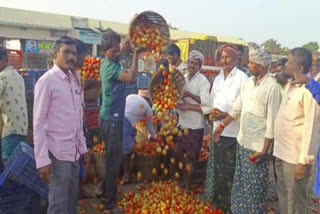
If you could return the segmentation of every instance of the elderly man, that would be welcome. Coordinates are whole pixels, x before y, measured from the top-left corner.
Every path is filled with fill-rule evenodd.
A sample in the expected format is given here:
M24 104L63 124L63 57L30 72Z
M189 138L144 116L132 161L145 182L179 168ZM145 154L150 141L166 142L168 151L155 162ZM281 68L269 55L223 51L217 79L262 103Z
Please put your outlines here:
M210 149L210 154L208 163L206 185L205 191L206 201L228 213L230 210L230 200L235 168L236 156L237 137L239 130L239 121L233 121L223 132L219 142L215 142ZM219 64L223 69L215 79L211 91L211 99L213 103L214 111L214 126L213 131L220 125L221 121L228 116L228 112L232 110L232 107L240 92L241 85L248 79L247 75L236 67L239 58L237 49L233 46L228 45L221 47L221 48L218 54Z
M139 90L138 95L134 94L127 96L126 101L125 112L125 116L123 124L123 151L124 159L123 157L124 178L124 182L129 182L129 173L131 156L134 148L136 133L135 127L138 122L146 119L148 129L151 139L156 139L156 134L155 130L153 126L152 113L151 105L152 105L151 97L149 91L144 89L145 90Z
M189 55L188 66L188 71L186 74L186 89L182 98L182 103L179 103L178 108L181 111L179 117L179 124L180 128L185 130L184 135L178 138L176 146L177 157L179 161L182 161L184 157L184 154L186 154L186 161L190 168L189 172L187 174L185 183L186 187L186 192L190 192L190 178L193 172L194 168L194 163L198 161L200 150L202 146L202 140L204 132L204 115L210 112L210 97L209 92L210 88L210 84L206 77L202 74L200 72L204 60L204 56L200 52L192 50Z
M274 155L279 166L277 169L278 178L277 187L280 209L280 214L295 214L306 213L308 206L308 185L311 166L315 160L320 139L319 134L320 127L319 116L320 112L317 103L312 97L311 93L306 89L305 85L293 82L300 76L309 74L312 62L312 53L308 50L304 48L293 48L288 58L288 64L287 68L289 73L292 77L293 81L289 81L285 89L282 102L275 122L275 134Z
M241 86L240 93L229 114L216 129L214 133L214 138L217 143L223 131L231 122L240 118L240 130L237 138L238 142L235 175L233 184L231 206L232 213L265 213L266 209L269 159L268 153L273 142L274 134L274 123L281 100L281 95L279 86L268 73L268 67L271 61L271 55L266 52L262 49L251 49L249 57L250 62L249 67L253 76Z

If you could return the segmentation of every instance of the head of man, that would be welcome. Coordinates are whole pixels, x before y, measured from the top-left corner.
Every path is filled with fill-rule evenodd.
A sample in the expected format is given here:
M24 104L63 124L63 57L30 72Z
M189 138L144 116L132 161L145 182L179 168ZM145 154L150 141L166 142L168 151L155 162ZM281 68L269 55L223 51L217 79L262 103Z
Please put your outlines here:
M314 68L313 75L316 76L320 71L320 59L317 59L315 62L315 67Z
M273 72L270 71L270 73L274 73L277 81L279 83L283 86L285 86L290 78L290 76L287 70L287 63L288 59L287 58L283 58L279 60L275 63L273 70Z
M308 49L299 47L291 50L289 55L288 58L287 69L289 74L293 77L298 74L304 74L304 75L309 73L312 63L312 54Z
M0 72L4 70L8 65L8 59L7 52L6 48L5 48L2 46L0 46Z
M169 45L167 51L168 58L169 62L170 62L174 65L178 66L178 64L180 61L181 53L180 48L175 44L173 43Z
M76 45L75 41L71 38L66 36L64 36L55 41L54 46L54 51L55 63L62 71L67 72L70 70L74 70L76 68L77 56L77 52Z
M221 48L220 63L225 72L231 72L237 64L239 59L239 53L237 49L231 45L227 45Z
M138 95L142 97L147 101L151 108L152 104L152 101L151 96L148 90L146 89L141 89L138 91Z
M104 54L106 58L110 60L115 62L119 62L120 58L120 44L121 40L120 36L114 36L113 39L107 40L105 45Z
M270 73L277 73L286 71L286 65L288 60L287 58L283 58L279 60L278 60L274 66L273 70L274 71Z
M169 69L169 61L165 58L161 58L157 64L156 67L156 71L159 71L160 66L162 65L165 69Z
M187 66L187 69L191 76L192 76L200 70L202 66L204 59L204 57L202 53L198 51L194 50L191 50L189 54L189 58Z
M269 65L270 65L271 61L271 56L266 50L262 48L258 48L256 49L252 48L249 52L249 68L252 75L256 77L259 76L263 76L267 73Z
M74 39L76 44L77 54L77 59L76 68L80 68L83 67L84 62L85 58L88 53L86 46L84 42L78 39Z
M32 40L29 45L30 50L33 51L34 51L35 45L35 44Z

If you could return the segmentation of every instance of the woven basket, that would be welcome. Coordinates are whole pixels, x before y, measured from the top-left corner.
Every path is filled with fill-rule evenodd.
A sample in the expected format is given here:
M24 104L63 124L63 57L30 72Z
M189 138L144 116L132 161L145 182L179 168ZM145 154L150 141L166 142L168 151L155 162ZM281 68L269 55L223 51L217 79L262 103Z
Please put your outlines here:
M135 138L137 143L144 143L148 142L148 136L149 134L146 124L139 122L136 124L136 128L137 132L136 138Z
M130 23L129 34L129 39L131 44L133 45L132 39L131 37L131 33L133 29L137 24L139 22L140 18L144 16L148 22L149 22L153 25L157 25L162 34L168 42L169 45L170 35L170 33L169 28L165 19L159 14L155 12L151 11L145 11L135 16ZM150 51L149 49L148 51Z
M185 83L186 85L185 79L183 75L180 71L176 70L175 71L173 75L175 80L175 83L179 92L180 96L179 98L182 96L185 88ZM153 91L159 84L163 83L164 79L163 73L161 72L157 72L153 77L150 82L148 88L150 94L152 98L154 97L153 95L154 91ZM155 100L152 101L155 102Z

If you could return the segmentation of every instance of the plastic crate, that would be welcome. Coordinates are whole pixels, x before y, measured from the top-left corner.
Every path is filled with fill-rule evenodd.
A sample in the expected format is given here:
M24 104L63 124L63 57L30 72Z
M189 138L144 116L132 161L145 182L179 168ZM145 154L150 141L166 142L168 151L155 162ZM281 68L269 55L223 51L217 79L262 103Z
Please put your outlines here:
M136 89L137 87L137 83L129 84L131 83L126 83L125 86L126 89Z
M38 70L37 73L38 73L37 78L37 80L44 74L48 71L46 70Z
M87 110L89 111L85 111L84 114L85 121L89 130L96 129L100 128L99 127L99 114L100 114L99 110Z
M26 90L26 94L28 92L33 92L34 90L35 85L38 79L38 72L34 71L23 71L25 72L21 72L19 73L23 76Z
M151 74L152 73L143 72L139 72L138 75L136 84L136 88L138 89L147 88L150 82L152 77Z
M4 171L0 178L0 187L8 178L11 180L24 185L33 191L39 194L42 198L47 199L48 197L48 186L42 183L36 166L33 149L30 146L21 141L7 161L5 165Z
M86 102L84 106L84 111L98 110L100 109L98 101L96 102Z
M32 199L31 201L32 194L31 190L22 185L21 185L9 180L4 184L0 187L0 214L31 214L32 212Z

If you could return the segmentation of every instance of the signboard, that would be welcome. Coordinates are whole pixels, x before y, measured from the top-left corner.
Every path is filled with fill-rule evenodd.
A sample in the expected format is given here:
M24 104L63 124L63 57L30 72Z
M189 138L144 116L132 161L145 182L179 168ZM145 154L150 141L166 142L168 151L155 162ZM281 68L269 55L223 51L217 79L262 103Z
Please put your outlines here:
M102 37L100 33L95 32L88 30L80 30L80 40L81 40L86 43L89 44L101 44Z
M54 43L50 41L42 41L30 40L26 40L26 44L25 51L27 53L53 53L53 49Z
M38 47L39 53L53 53L54 45L54 43L50 41L38 41Z
M38 45L37 41L33 40L26 40L25 52L28 53L39 53L38 46Z

